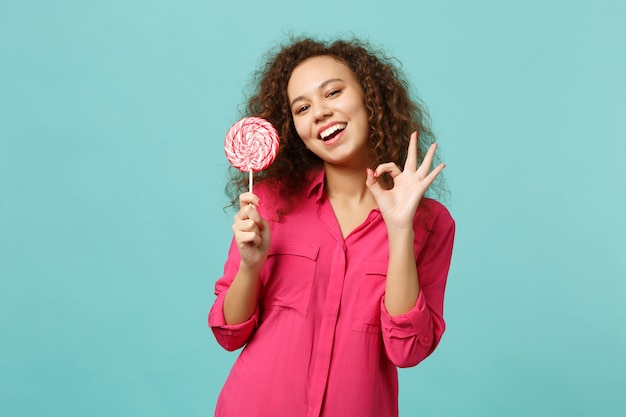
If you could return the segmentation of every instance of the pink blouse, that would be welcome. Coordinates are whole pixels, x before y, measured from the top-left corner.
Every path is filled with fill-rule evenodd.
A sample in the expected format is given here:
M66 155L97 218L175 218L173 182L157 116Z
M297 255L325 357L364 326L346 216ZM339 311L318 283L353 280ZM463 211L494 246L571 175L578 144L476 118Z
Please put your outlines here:
M208 322L219 344L230 351L244 347L233 367L219 396L215 415L221 417L304 417L381 417L398 415L398 390L397 367L413 367L432 353L444 332L443 308L444 294L452 252L455 228L454 221L444 206L434 200L424 199L414 221L415 237L414 246L421 290L415 306L405 314L393 317L387 313L383 302L388 258L387 231L380 212L374 209L364 222L344 239L324 190L324 175L322 170L307 187L299 204L279 221L276 214L277 194L260 185L254 191L264 203L259 209L262 216L270 222L272 240L270 252L261 274L262 285L257 309L249 321L236 325L226 325L223 313L224 296L238 269L240 257L233 240L222 276L215 284L217 298L209 314Z

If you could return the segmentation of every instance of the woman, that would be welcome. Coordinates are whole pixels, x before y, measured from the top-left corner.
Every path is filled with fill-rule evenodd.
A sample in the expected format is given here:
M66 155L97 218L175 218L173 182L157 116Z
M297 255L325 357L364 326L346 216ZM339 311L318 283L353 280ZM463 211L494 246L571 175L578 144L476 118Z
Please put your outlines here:
M410 100L406 84L388 60L358 41L325 43L305 38L286 46L273 55L258 75L258 89L248 104L248 115L266 118L279 130L281 147L275 163L258 175L255 193L241 192L233 226L234 237L223 274L216 284L216 300L209 315L209 323L219 343L229 351L244 347L228 378L218 400L216 416L398 416L398 367L414 366L433 352L444 332L443 299L454 239L454 221L443 205L423 196L445 166L441 164L430 170L436 147L433 143L423 155L420 145L432 138L421 106ZM234 179L236 193L243 191L247 180L242 176Z

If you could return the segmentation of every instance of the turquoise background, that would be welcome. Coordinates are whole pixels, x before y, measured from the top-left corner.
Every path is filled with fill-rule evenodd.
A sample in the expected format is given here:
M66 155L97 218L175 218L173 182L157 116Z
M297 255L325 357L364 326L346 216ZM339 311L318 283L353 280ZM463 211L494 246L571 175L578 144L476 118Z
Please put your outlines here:
M437 352L417 368L401 370L400 414L409 416L626 416L626 189L626 133L626 3L619 1L313 1L66 1L1 0L0 11L0 416L211 416L218 392L236 355L219 348L206 324L215 280L219 277L229 241L232 212L224 212L226 167L222 144L226 129L239 117L244 91L264 52L291 32L324 36L352 34L367 38L397 57L430 111L452 193L448 205L459 225L446 302L448 329Z

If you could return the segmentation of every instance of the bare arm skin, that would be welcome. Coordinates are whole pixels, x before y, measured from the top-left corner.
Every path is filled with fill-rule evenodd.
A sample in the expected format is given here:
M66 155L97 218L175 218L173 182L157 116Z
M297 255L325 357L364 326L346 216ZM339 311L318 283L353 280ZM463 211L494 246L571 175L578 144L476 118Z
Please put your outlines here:
M257 196L248 192L240 196L240 209L234 218L234 223L232 227L241 257L239 269L231 285L227 291L224 302L223 312L227 324L234 325L247 321L252 315L257 307L260 282L260 271L267 258L271 240L269 225L266 220L261 217L257 209L260 202Z
M435 144L431 145L421 165L417 167L417 133L413 133L410 138L407 158L403 171L394 163L387 163L379 165L374 172L368 169L366 184L375 198L388 230L389 250L389 263L386 282L385 299L385 306L389 314L393 316L404 314L414 307L419 295L420 289L413 246L414 242L413 219L420 201L428 188L446 165L440 164L431 171L431 166L436 148ZM376 178L385 172L389 173L394 180L394 187L389 190L383 189L378 183Z

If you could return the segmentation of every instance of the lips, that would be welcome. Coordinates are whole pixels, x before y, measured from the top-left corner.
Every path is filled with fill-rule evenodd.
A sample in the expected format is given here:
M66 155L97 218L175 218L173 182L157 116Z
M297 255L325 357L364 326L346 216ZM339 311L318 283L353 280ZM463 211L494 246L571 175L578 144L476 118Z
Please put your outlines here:
M319 139L324 140L322 141L327 141L333 138L347 127L347 123L333 123L322 127L319 131Z

